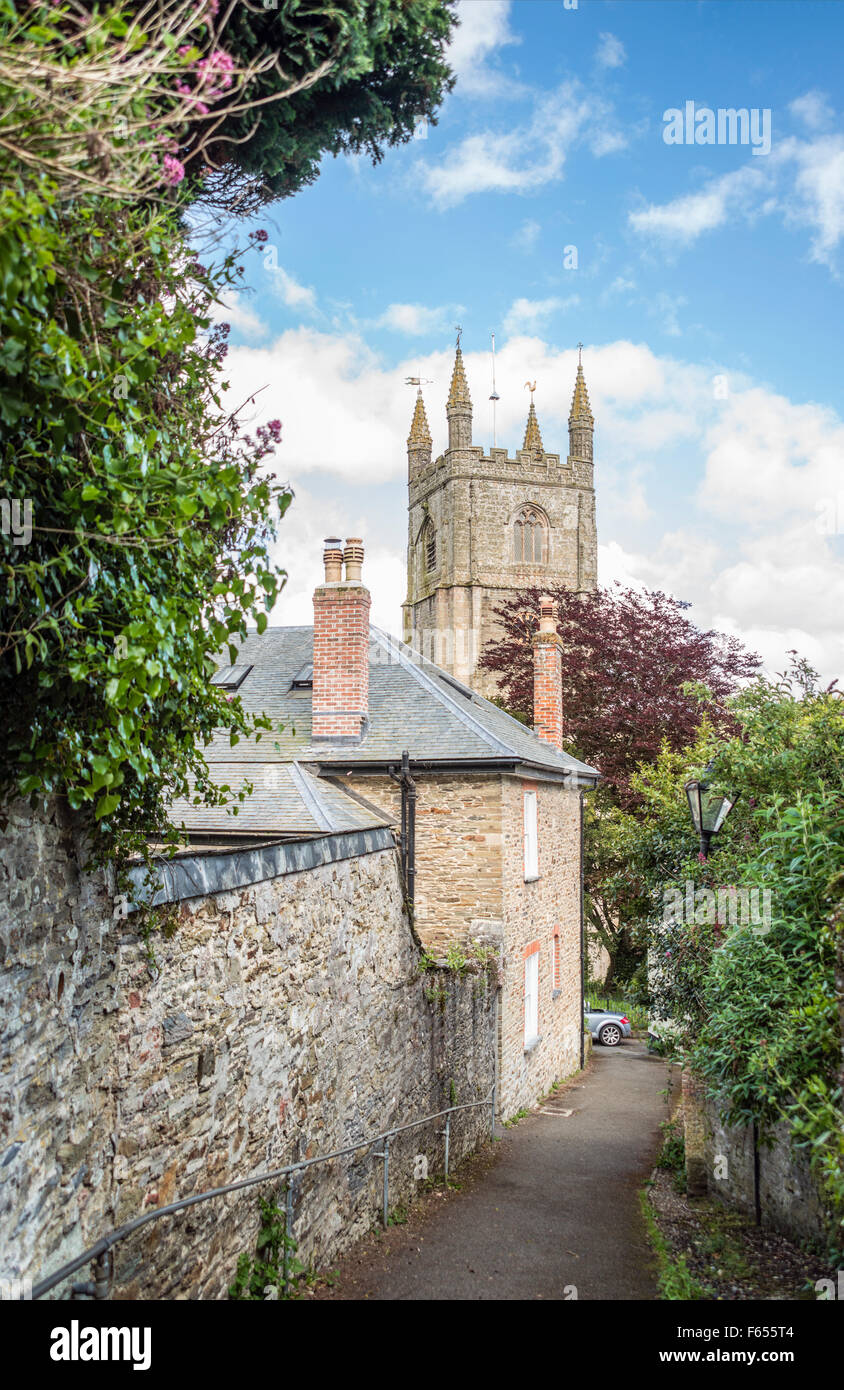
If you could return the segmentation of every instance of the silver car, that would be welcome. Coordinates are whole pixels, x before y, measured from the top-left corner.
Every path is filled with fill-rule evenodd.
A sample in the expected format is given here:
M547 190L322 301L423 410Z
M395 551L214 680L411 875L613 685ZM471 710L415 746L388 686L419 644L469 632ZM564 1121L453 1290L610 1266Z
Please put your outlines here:
M588 1005L584 1006L586 1025L590 1032L594 1041L610 1047L618 1046L623 1039L631 1036L631 1025L626 1015L592 1008Z

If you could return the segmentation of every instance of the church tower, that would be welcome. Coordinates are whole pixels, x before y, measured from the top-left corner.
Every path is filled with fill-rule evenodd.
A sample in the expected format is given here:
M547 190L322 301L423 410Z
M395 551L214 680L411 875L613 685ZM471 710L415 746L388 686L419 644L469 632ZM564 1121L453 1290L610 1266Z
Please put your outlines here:
M501 632L493 610L506 598L519 590L563 585L575 591L597 587L597 547L593 469L593 420L580 355L569 419L569 448L566 460L544 449L532 384L523 445L511 458L506 449L493 448L487 453L472 442L472 404L459 337L447 403L448 448L432 461L432 441L420 384L407 443L409 484L408 595L404 608L404 640L457 678L487 696L499 693L492 674L476 669L484 645Z

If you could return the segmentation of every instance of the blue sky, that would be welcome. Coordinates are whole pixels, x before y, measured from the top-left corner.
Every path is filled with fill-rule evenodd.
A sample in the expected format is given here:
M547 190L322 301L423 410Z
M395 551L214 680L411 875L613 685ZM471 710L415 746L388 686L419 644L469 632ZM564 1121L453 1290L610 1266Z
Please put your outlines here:
M404 585L406 438L413 400L403 377L421 372L436 452L445 445L444 402L459 321L475 408L475 443L491 444L489 333L495 329L498 352L499 444L520 447L527 407L526 379L537 380L536 404L546 448L562 451L579 339L595 417L600 581L622 580L666 589L692 602L695 620L740 634L776 670L795 646L829 677L844 674L844 435L840 339L844 266L844 97L840 73L844 6L806 0L569 0L466 0L452 54L458 83L434 125L374 167L365 159L326 160L317 184L261 215L270 242L246 262L251 291L226 306L232 332L227 372L240 396L263 386L255 414L283 420L275 471L297 490L278 547L291 578L272 621L308 622L310 594L320 572L320 539L330 533L364 535L374 618L397 632ZM695 107L746 109L770 113L770 144L666 144L664 112Z

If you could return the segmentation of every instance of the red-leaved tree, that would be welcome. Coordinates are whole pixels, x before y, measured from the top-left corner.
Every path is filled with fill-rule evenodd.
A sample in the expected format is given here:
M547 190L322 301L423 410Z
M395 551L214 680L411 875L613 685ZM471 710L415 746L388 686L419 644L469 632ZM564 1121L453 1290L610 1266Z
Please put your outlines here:
M585 913L589 937L608 953L599 970L606 987L632 978L644 955L638 932L650 911L647 888L637 870L634 852L642 803L630 782L639 764L654 764L664 744L677 753L692 746L705 713L711 731L731 735L737 727L727 706L727 697L759 668L759 659L746 651L736 639L697 628L685 614L689 605L658 591L639 591L618 586L575 594L562 587L524 590L494 609L502 625L501 639L487 643L480 666L497 674L503 704L513 713L533 722L533 636L538 627L540 595L547 591L557 602L559 632L563 642L562 666L564 745L568 751L597 767L604 779L587 799L584 851Z
M590 592L574 593L562 587L523 590L494 610L502 626L502 638L487 643L479 665L497 675L503 705L512 712L533 720L533 660L531 640L538 627L540 595L547 593L557 602L557 627L563 642L562 665L564 744L567 750L599 768L612 803L629 810L639 804L629 780L639 764L654 762L664 741L675 751L690 745L701 718L701 686L708 688L707 714L716 727L731 732L734 724L725 704L726 697L759 668L759 658L747 652L736 638L697 628L685 614L690 605L658 591L641 591L616 585Z

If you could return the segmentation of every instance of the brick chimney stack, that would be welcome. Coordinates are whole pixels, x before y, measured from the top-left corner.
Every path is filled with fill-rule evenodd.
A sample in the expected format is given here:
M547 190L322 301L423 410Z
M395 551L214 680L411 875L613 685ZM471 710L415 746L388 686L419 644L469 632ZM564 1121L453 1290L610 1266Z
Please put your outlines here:
M348 538L343 549L341 540L331 537L324 542L325 580L314 592L314 625L312 711L312 738L313 742L358 743L365 733L368 723L368 671L370 594L360 579L364 551L361 538Z
M562 679L562 643L556 629L553 600L546 595L540 598L540 616L539 629L533 640L534 668L534 730L542 740L562 751L563 744Z

